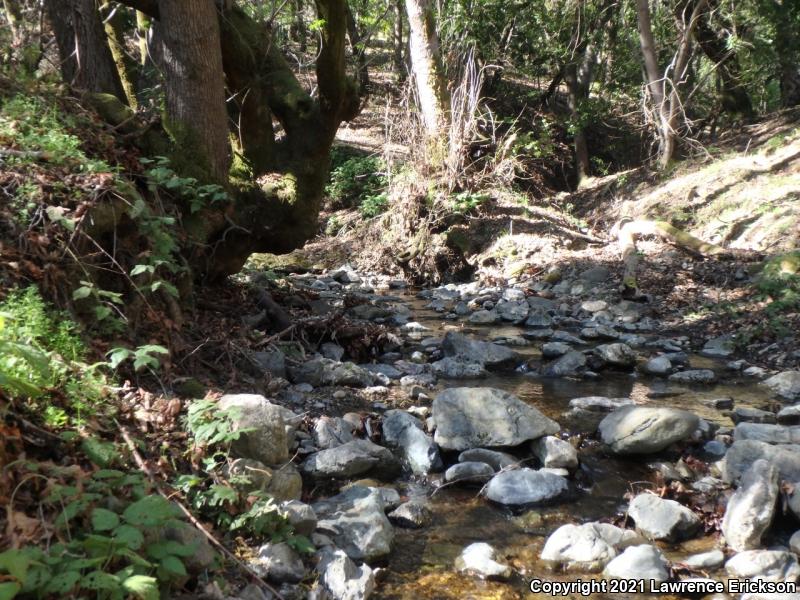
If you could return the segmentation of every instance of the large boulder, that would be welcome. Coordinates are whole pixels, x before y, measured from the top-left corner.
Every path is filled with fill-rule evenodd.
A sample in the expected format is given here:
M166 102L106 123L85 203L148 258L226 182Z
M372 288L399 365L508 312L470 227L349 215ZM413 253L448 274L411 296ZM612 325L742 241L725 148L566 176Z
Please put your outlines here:
M508 347L497 344L471 339L462 334L454 332L448 332L443 339L441 348L445 357L452 357L460 361L478 364L488 369L512 369L517 366L520 360L520 356Z
M568 488L567 479L549 472L523 468L523 469L503 471L494 476L485 488L484 493L488 499L503 505L517 506L547 502L564 494Z
M468 388L463 387L446 389L438 394L432 405L432 414L436 429L434 437L435 442L444 449L459 450L489 446L512 446L558 432L560 428L558 424L533 407L504 391L492 388Z
M317 531L329 536L352 560L369 561L382 558L388 555L391 550L394 537L394 529L385 514L386 505L378 489L361 486L353 486L331 498L317 502L312 507L318 518Z
M277 583L298 583L305 577L305 568L302 560L294 550L285 542L280 543L267 543L259 548L256 558L250 563L253 568L260 576Z
M343 479L368 474L384 479L392 478L399 471L399 465L393 454L388 449L366 440L359 439L351 441L341 445L312 454L302 463L302 470L307 474L318 479L328 478Z
M756 460L763 459L772 464L778 469L780 479L790 481L800 481L800 445L791 444L781 445L774 445L756 440L737 440L730 447L720 463L720 469L723 480L729 483L737 482Z
M543 369L542 374L545 377L572 377L580 375L587 365L586 356L581 352L572 350L549 364Z
M650 539L677 542L691 537L697 532L701 525L700 519L691 510L672 500L664 499L654 494L648 493L642 493L633 498L630 503L628 511L629 516L635 521L637 530Z
M548 538L541 553L541 559L554 567L577 572L600 572L608 562L617 556L619 550L642 539L632 531L623 529L613 525L604 523L588 523L580 525L567 524L560 527Z
M730 576L738 579L767 581L772 582L783 582L787 581L796 582L800 576L800 568L796 556L791 552L780 550L750 550L738 553L725 563L725 568Z
M767 386L777 395L789 401L800 401L800 371L784 371L769 378L762 383Z
M513 466L520 462L518 458L508 453L481 448L473 448L461 452L458 457L458 462L480 462L490 465L496 472Z
M761 544L761 539L771 524L775 511L778 494L778 470L764 459L755 461L743 475L738 488L728 502L722 526L722 531L728 546L737 551L757 549Z
M636 365L638 355L631 347L626 344L617 342L617 343L602 344L594 348L594 354L604 365L612 367L623 368L631 368Z
M352 424L338 417L332 417L322 416L315 422L312 435L313 440L316 447L322 449L329 449L354 440L353 432L354 428Z
M290 379L295 383L307 383L315 387L324 386L340 386L367 387L373 384L374 380L373 374L352 362L340 362L325 358L317 358L288 369Z
M772 444L800 444L800 426L787 426L764 423L754 423L744 422L737 425L734 430L734 440L756 440Z
M568 442L554 436L546 436L532 442L531 449L543 467L550 468L558 468L573 469L578 467L578 454L575 448Z
M642 454L659 452L673 443L689 437L699 426L699 417L689 412L673 408L642 406L624 406L607 415L598 426L603 441L615 454Z
M450 356L431 363L432 372L440 377L451 379L479 379L487 376L487 372L482 363L469 362Z
M285 416L285 409L268 401L265 397L255 394L232 394L221 397L218 404L220 409L226 411L231 417L233 431L242 432L232 445L233 452L243 458L257 460L267 465L280 465L289 461L289 449L290 441L287 435Z

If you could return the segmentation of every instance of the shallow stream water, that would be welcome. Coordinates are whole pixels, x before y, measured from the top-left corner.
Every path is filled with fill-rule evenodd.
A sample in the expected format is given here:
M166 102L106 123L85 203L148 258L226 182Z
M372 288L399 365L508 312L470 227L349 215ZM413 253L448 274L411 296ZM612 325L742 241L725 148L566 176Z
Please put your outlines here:
M515 514L480 497L478 487L445 486L434 493L429 504L434 513L434 524L421 530L396 529L395 547L381 576L374 597L382 599L460 599L553 598L549 595L530 593L528 586L531 578L567 581L603 577L598 574L556 574L539 561L539 554L548 535L561 525L611 519L624 513L628 501L624 496L632 490L654 485L653 470L646 465L657 460L676 461L678 454L622 459L607 455L595 441L581 444L579 472L572 477L573 492L569 500ZM441 380L436 391L449 387L466 386L496 387L510 392L560 423L571 399L588 396L631 397L638 403L683 408L721 426L733 426L728 415L703 403L704 399L732 397L737 405L769 409L770 403L766 391L752 381L734 379L726 374L724 363L691 355L691 368L712 368L718 373L720 384L690 388L669 384L665 380L626 373L604 373L599 380L545 379L519 372L496 373L484 379L464 381ZM465 546L478 541L490 543L497 550L497 560L511 565L520 575L508 582L483 581L459 574L453 569L453 562ZM471 326L458 321L445 321L442 315L424 307L427 302L410 294L400 296L401 301L413 310L413 319L430 328L418 337L442 337L448 330L456 330L488 341L501 336L519 335L522 329L514 326ZM657 544L669 559L677 561L692 554L717 547L716 535L705 535L679 545ZM409 481L398 485L401 494L411 497L430 495L433 488L427 483ZM537 358L539 344L513 348L529 358ZM625 598L620 594L592 594L592 598Z

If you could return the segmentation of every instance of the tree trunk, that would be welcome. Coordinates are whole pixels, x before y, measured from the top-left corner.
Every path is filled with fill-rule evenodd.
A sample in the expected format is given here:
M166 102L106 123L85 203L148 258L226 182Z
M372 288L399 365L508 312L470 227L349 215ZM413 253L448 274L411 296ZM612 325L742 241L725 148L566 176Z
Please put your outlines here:
M6 17L12 36L12 46L17 47L23 43L22 24L22 13L17 3L17 0L3 0L3 6Z
M780 84L781 105L786 108L800 105L800 36L796 30L791 24L796 21L798 8L793 4L785 0L772 0L765 2L775 28L775 36L774 45L777 58L777 73Z
M292 23L290 29L290 33L293 40L299 44L299 48L302 53L307 52L307 30L303 16L303 9L302 0L291 0L292 16Z
M450 98L442 62L438 37L436 31L434 14L431 0L405 0L406 8L409 23L410 53L412 69L416 84L419 106L426 132L429 138L434 139L441 137L449 123Z
M141 11L136 10L136 34L139 52L139 61L142 67L147 65L149 61L148 38L151 23L149 17Z
M138 104L135 83L138 79L136 63L127 53L125 46L125 28L127 24L126 13L129 9L117 4L107 3L100 7L111 53L128 103L132 108L136 109Z
M177 145L191 151L197 178L203 181L226 182L230 161L223 67L218 19L214 0L159 0L159 23L162 64L166 102L165 126Z
M405 81L406 73L405 63L403 55L404 46L403 17L404 9L403 4L403 0L395 0L394 4L395 10L395 17L393 31L393 67L400 81Z
M586 136L579 108L581 103L586 100L588 88L584 88L579 82L578 73L578 66L573 62L564 67L564 77L568 90L568 104L573 122L574 131L573 135L575 152L575 162L578 185L590 175L590 162Z
M108 93L124 100L126 97L108 44L106 35L95 0L45 0L45 9L54 32L59 53L61 74L65 82L75 89L95 93Z
M346 7L347 30L352 53L357 65L359 88L360 95L364 97L368 91L370 82L368 68L366 61L365 49L362 45L361 33L359 32L357 21L348 3L347 2Z

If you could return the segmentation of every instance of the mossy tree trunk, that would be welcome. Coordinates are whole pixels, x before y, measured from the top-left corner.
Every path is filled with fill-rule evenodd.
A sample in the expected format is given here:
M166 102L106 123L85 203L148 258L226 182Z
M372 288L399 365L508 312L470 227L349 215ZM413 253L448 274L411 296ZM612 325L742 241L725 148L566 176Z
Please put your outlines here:
M138 104L136 93L137 69L136 61L127 53L125 40L126 30L129 26L128 8L115 3L107 2L101 6L101 12L110 50L128 103L132 108L136 109Z

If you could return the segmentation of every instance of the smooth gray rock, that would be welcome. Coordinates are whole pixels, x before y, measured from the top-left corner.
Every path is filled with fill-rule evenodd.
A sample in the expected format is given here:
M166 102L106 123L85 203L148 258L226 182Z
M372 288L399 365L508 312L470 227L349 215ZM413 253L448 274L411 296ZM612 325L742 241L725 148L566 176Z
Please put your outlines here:
M485 369L482 364L460 360L454 357L445 357L430 364L433 371L437 376L450 379L477 379L486 377L488 373Z
M703 356L717 358L725 358L731 356L735 349L733 336L728 334L709 339L705 344L700 353Z
M256 557L250 564L260 576L277 583L298 583L305 577L305 568L302 560L288 544L282 543L267 543L260 547Z
M542 357L546 359L556 359L566 354L573 349L570 345L563 342L547 342L542 345L541 349Z
M468 321L474 324L496 324L500 319L500 317L495 310L479 310L474 312L469 316Z
M341 550L327 547L318 552L319 561L315 569L319 574L319 586L324 592L320 593L317 589L311 592L313 600L366 600L371 595L375 588L375 577L371 568L365 564L358 566Z
M672 368L671 361L665 356L661 355L656 357L651 358L644 363L641 368L642 371L647 374L657 376L665 376L669 374Z
M637 530L647 537L654 540L680 541L690 538L697 532L701 525L700 519L693 512L676 501L665 499L650 493L642 493L633 498L630 503L628 511L629 516L635 521Z
M476 462L485 463L489 465L496 471L511 467L517 464L520 460L508 453L481 448L473 448L461 452L458 457L459 462Z
M682 410L664 407L638 406L624 406L611 413L600 422L599 429L603 441L615 454L641 454L658 452L676 442L690 437L699 425L699 419L696 415Z
M731 420L735 423L761 423L774 424L777 420L775 413L755 408L747 407L736 407L731 414Z
M279 350L270 351L256 352L251 356L260 369L277 378L286 378L286 358L284 353Z
M599 325L595 326L583 328L580 333L582 338L586 339L617 340L620 338L620 334L611 327L604 325Z
M567 524L560 527L548 537L541 553L541 559L553 566L562 568L569 572L599 572L625 547L642 539L634 532L604 523L588 523L581 525Z
M582 352L574 351L570 351L545 367L542 373L544 377L558 377L577 376L586 368L586 357Z
M619 555L608 563L602 572L605 577L617 579L636 579L653 580L658 583L669 579L668 564L660 551L652 545L629 546Z
M800 425L800 404L784 407L778 412L777 417L778 423L785 425Z
M754 462L760 459L764 459L775 466L778 470L780 479L791 481L800 481L800 445L791 444L781 445L773 445L757 440L736 440L731 446L725 456L719 464L722 477L727 483L733 483L738 481Z
M603 311L608 308L608 303L603 300L586 300L580 305L581 310L591 313L595 313Z
M433 513L428 507L426 502L417 500L412 500L402 504L388 514L388 518L395 524L400 527L414 529L423 528L429 526L433 520Z
M524 505L545 502L557 498L566 492L568 488L567 480L557 475L527 468L504 471L495 475L487 485L485 489L485 494L487 498L500 504L509 505Z
M787 426L771 424L757 423L740 423L734 429L734 440L756 440L772 444L800 444L800 426Z
M257 460L267 465L281 465L289 460L289 441L287 434L283 408L269 402L264 396L253 394L229 394L221 397L218 404L221 410L228 411L232 419L232 427L234 431L242 431L238 439L233 442L232 447L233 452L241 457Z
M636 365L638 356L636 352L625 343L613 343L600 345L594 348L595 356L601 360L607 366L622 368L630 368Z
M279 506L280 513L287 519L294 529L296 533L301 535L310 536L316 528L317 521L317 517L310 505L304 503L297 500L283 501Z
M395 475L399 469L399 464L391 452L386 448L377 445L367 440L358 439L311 455L302 463L302 470L313 477L318 478L333 478L342 479L362 475L369 473L377 477L389 478Z
M446 470L444 476L446 483L456 482L458 481L466 483L484 483L494 477L495 471L490 465L480 462L460 462L453 465Z
M320 347L320 352L323 357L336 361L341 361L345 353L344 348L337 344L329 342L325 342Z
M520 356L514 351L504 346L478 340L473 340L462 334L454 332L448 332L442 342L442 351L446 357L452 357L464 362L472 362L483 366L488 369L496 369L513 368L520 362Z
M568 442L553 436L547 436L534 440L531 444L531 448L534 454L539 460L542 466L546 468L555 468L574 469L578 467L578 454L575 448Z
M403 462L413 473L422 475L441 470L442 463L438 447L432 438L423 431L421 422L415 417L404 411L396 410L391 410L386 412L384 416L383 427L384 438L387 444L397 449Z
M459 572L466 573L483 578L493 578L506 579L511 575L512 571L509 566L499 563L495 560L495 550L488 543L478 542L470 545L465 548L455 562L455 567Z
M453 450L462 450L487 446L512 446L547 435L555 433L560 429L558 423L546 417L540 412L507 392L492 388L462 388L448 388L437 395L432 406L432 414L436 427L434 441L443 448Z
M600 413L609 413L624 406L635 405L634 401L629 398L611 398L599 396L590 396L571 399L568 406L573 409L578 409Z
M385 503L378 489L361 486L353 486L331 498L317 502L312 506L318 518L317 531L328 535L351 559L368 561L385 557L390 553L394 538L394 529L385 514Z
M315 423L312 432L312 438L316 447L320 449L330 449L348 442L353 441L353 425L338 417L333 417L321 416Z
M295 383L307 383L315 387L326 386L336 386L367 387L373 384L374 376L368 371L351 362L339 362L326 358L317 358L303 363L296 367L288 367L289 379Z
M716 375L711 369L696 369L694 370L679 371L667 377L669 380L677 383L692 384L710 384L716 381Z
M762 382L777 395L789 401L800 401L800 371L784 371L773 376Z
M758 580L776 582L790 581L795 582L800 576L800 568L796 556L790 552L779 550L749 550L738 553L725 563L725 568L729 575L739 579Z
M534 310L532 310L525 322L525 326L539 330L544 330L551 327L553 324L553 318L545 312Z
M507 301L498 303L495 309L502 320L517 324L522 323L528 316L530 308L527 302L523 300L519 302L511 302Z
M743 475L738 488L728 501L722 525L722 531L728 546L737 551L752 550L760 547L761 539L768 529L774 516L779 491L778 484L778 470L764 459L755 461Z
M692 555L680 562L694 569L711 570L715 569L723 565L725 561L725 555L720 549L715 549L710 551Z

